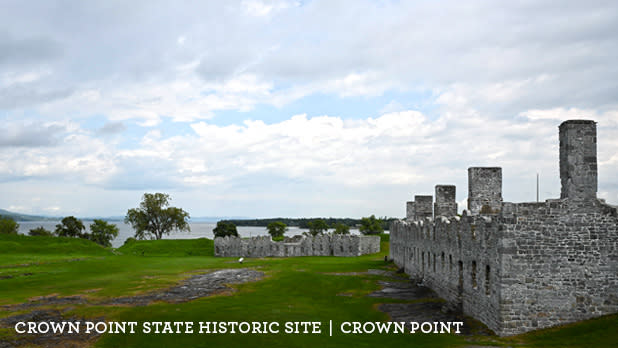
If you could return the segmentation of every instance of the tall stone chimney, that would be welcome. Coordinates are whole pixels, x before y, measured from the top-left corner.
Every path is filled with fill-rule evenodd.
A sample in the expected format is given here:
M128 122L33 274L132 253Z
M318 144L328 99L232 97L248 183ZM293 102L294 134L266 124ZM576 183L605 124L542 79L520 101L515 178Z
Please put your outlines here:
M426 217L433 218L433 196L429 195L415 195L414 207L415 211L415 220L425 219Z
M502 203L502 172L500 167L470 167L468 170L468 209L472 215L483 214L497 214L501 211Z
M435 193L434 214L436 217L439 216L451 217L457 215L456 190L456 185L435 185Z
M406 202L406 220L409 221L413 221L415 217L415 211L414 206L415 202L413 201L410 201Z
M597 188L598 184L597 155L597 151L596 122L591 120L569 120L562 123L559 127L559 134L561 194L561 198L567 198L571 201L578 202L596 199Z

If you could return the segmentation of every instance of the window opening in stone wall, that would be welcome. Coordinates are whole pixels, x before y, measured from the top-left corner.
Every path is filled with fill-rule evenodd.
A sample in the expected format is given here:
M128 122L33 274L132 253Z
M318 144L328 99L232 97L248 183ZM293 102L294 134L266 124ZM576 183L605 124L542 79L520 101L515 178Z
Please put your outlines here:
M488 265L486 265L485 276L485 293L486 295L490 295L490 266Z
M427 267L429 271L431 268L431 252L428 252L427 255L428 256L427 259Z
M422 271L424 274L425 264L425 256L424 258L425 253L423 251L422 254L422 258L421 256L422 262Z
M436 255L434 252L433 257L433 272L436 272Z
M460 261L458 263L459 276L458 283L458 291L460 296L462 295L463 291L463 263L464 262Z
M452 264L453 266L452 260L452 256L453 255L449 254L449 272L452 272Z
M474 241L476 238L476 226L473 224L470 225L471 236Z
M443 251L441 254L441 260L442 270L444 270L446 266L445 261L445 254Z
M471 283L473 288L476 289L477 287L476 270L476 261L472 261L471 278Z

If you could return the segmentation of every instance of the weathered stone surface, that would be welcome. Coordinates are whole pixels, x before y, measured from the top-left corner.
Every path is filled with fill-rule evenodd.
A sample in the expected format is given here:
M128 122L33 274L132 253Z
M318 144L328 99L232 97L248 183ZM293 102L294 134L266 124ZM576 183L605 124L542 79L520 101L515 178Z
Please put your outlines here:
M562 188L561 191L561 198L568 198L572 201L592 200L596 199L597 187L597 162L596 147L597 143L596 132L596 122L589 120L570 120L562 123L559 127L560 153L560 176Z
M569 121L560 126L562 198L548 200L541 203L517 203L501 202L501 168L469 168L469 200L470 216L465 211L461 218L457 217L394 222L390 229L390 256L399 267L403 267L406 273L431 288L454 307L462 308L463 312L480 320L499 335L510 335L618 312L618 209L596 199L596 134L593 121Z
M410 221L414 220L415 216L414 201L409 201L407 202L406 203L406 220Z
M502 169L499 167L472 167L468 169L468 209L473 214L496 214L500 212L502 201Z
M433 196L429 195L415 195L414 207L415 213L414 220L418 220L428 218L433 218Z
M340 235L324 235L320 234L315 236L296 236L292 239L287 239L282 242L273 242L270 236L260 236L251 238L225 237L224 238L218 237L214 239L215 252L215 256L226 257L268 257L272 256L279 257L310 256L341 256L346 257L363 255L376 253L380 251L380 236Z
M457 215L456 190L456 185L435 185L435 193L434 214L436 218L439 216L451 217Z

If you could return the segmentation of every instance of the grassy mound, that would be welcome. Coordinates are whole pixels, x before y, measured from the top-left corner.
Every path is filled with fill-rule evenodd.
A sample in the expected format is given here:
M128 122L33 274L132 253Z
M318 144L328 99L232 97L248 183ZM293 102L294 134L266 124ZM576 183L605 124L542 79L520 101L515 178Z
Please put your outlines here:
M111 250L93 242L85 239L64 237L31 236L11 234L0 234L0 250L2 250L2 254L40 254L63 255L91 255L96 256L111 255Z
M214 256L214 244L213 240L202 238L197 239L173 240L131 240L118 249L119 252L126 255L149 256Z

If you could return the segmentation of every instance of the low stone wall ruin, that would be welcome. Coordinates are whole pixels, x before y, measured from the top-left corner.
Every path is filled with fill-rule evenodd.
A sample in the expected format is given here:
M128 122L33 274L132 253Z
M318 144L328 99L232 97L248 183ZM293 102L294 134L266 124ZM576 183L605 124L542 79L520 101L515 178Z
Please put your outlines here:
M285 240L281 242L273 242L270 236L261 236L249 238L229 237L218 237L214 239L215 256L224 257L283 257L306 256L338 256L349 257L375 253L380 252L380 236L342 235L326 235L308 236L296 236Z

